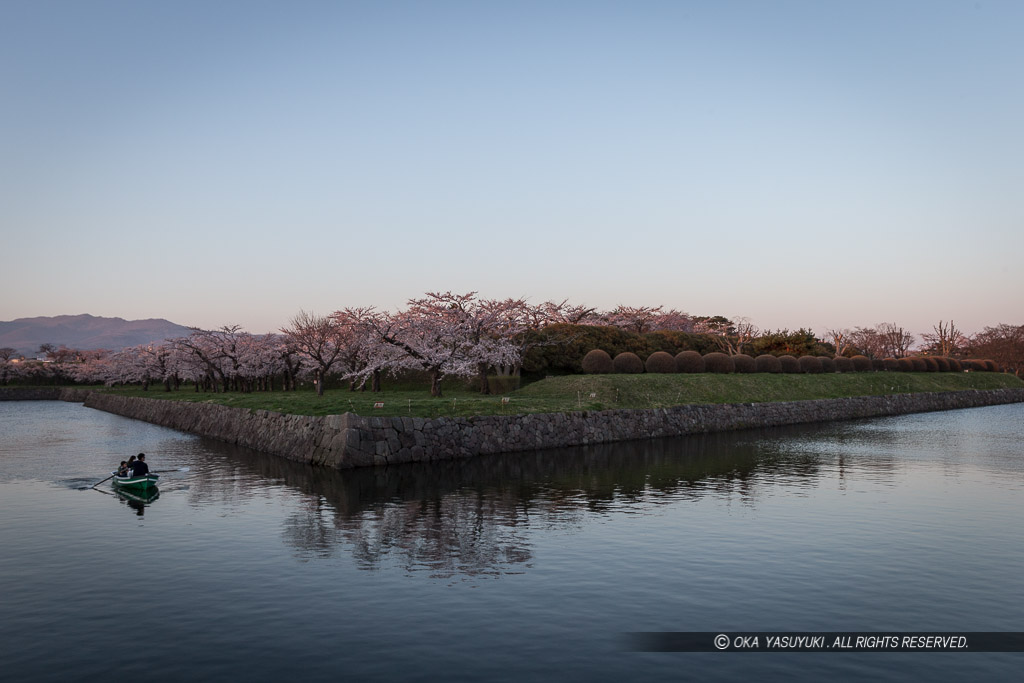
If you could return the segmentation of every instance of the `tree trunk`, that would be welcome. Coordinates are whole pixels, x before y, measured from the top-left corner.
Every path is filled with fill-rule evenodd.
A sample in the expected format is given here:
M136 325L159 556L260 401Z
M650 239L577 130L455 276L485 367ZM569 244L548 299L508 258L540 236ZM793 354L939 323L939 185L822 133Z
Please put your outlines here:
M431 397L442 397L441 380L441 374L439 370L433 370L430 372L431 382Z
M323 382L324 374L321 369L317 369L315 375L315 381L317 389L317 396L322 398L323 394Z
M488 366L486 363L477 363L478 371L478 381L480 393L486 395L490 394L487 372Z
M372 376L372 384L371 391L376 393L381 391L381 370L374 370Z

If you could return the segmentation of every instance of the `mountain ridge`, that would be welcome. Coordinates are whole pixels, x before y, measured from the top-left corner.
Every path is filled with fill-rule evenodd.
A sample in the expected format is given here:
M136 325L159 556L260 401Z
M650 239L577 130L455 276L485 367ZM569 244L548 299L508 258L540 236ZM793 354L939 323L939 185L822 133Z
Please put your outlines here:
M160 318L129 320L118 317L105 317L88 314L75 315L40 316L0 322L0 347L14 348L17 353L30 357L35 356L41 344L50 344L83 350L105 349L115 350L187 335L191 328Z

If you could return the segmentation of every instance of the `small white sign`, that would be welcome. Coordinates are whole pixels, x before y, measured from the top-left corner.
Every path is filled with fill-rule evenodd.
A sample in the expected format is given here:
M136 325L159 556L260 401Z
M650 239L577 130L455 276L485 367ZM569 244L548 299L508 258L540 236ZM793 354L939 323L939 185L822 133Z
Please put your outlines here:
M373 407L376 409L385 407L383 402L375 402Z
M502 397L501 401L503 405L504 404L509 404L510 402L510 398L508 397Z

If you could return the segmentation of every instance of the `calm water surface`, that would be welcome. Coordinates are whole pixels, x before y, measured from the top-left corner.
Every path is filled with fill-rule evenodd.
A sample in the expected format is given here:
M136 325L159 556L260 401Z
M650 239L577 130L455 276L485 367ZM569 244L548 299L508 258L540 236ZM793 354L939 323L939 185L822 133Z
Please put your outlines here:
M830 654L642 653L626 651L623 634L632 631L803 630L841 631L1024 631L1024 404L828 425L533 453L442 464L339 473L304 466L64 402L0 402L0 678L7 680L195 679L419 681L823 680L1020 680L1024 654ZM148 501L123 498L106 484L89 490L123 458L144 450L154 470L178 470L163 475L158 497Z

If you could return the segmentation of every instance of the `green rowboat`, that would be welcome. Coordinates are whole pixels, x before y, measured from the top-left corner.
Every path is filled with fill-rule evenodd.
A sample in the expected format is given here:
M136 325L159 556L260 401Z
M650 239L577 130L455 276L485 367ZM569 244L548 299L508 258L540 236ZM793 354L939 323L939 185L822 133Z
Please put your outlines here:
M113 484L118 487L126 489L145 490L156 487L160 475L152 473L136 477L134 476L117 476L115 472L113 478Z

